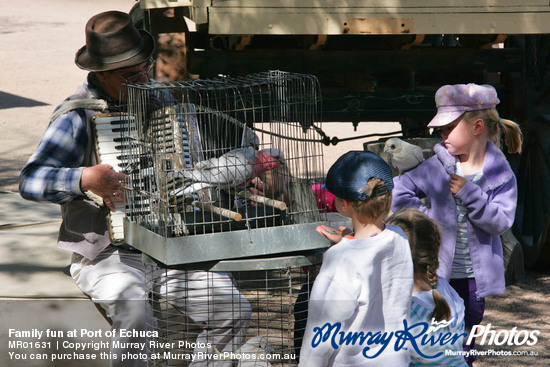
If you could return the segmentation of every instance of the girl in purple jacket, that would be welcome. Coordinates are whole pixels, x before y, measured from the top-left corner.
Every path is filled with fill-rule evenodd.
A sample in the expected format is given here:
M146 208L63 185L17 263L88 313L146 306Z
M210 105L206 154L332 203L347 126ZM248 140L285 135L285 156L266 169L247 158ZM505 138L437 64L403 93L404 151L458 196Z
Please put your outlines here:
M512 121L500 118L495 107L500 102L495 89L490 85L461 84L443 86L436 92L435 99L438 112L428 125L439 132L443 140L434 147L435 155L412 170L394 178L393 203L391 208L394 212L406 207L418 208L439 223L441 233L440 264L438 275L448 280L451 285L465 301L465 331L469 332L473 326L482 322L485 305L485 297L504 293L505 287L502 248L500 235L513 225L517 201L517 186L515 177L504 155L499 149L502 131L509 153L521 153L522 135L519 126ZM464 345L464 350L473 349L474 345ZM467 361L470 366L475 358L471 356Z

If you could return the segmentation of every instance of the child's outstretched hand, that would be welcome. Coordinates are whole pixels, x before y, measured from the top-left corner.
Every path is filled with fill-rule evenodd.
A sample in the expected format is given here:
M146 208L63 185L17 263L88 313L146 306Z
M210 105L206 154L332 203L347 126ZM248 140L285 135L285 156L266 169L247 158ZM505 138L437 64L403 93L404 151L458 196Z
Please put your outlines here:
M316 231L331 241L331 242L336 243L340 242L344 236L351 233L351 230L344 226L340 226L338 231L332 228L325 225L321 225L316 227Z
M455 195L459 192L466 183L466 179L458 175L454 174L450 174L450 191Z

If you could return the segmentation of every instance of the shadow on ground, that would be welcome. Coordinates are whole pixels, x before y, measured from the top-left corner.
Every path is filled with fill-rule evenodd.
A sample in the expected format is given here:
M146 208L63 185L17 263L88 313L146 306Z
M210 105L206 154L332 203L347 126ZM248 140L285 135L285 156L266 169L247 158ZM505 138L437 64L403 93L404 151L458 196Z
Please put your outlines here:
M25 160L21 159L2 159L2 163L0 166L0 191L7 191L18 192L18 187L19 175L22 168L25 164L28 157L25 157Z
M31 99L4 92L0 91L0 109L4 109L22 107L28 107L45 106L49 104Z

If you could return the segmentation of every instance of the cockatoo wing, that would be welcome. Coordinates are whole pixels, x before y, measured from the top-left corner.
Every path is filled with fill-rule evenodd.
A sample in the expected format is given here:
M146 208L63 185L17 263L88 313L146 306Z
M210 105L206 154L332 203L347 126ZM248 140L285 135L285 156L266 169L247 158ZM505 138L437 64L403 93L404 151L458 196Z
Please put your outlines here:
M195 169L210 169L210 168L219 166L219 159L217 158L212 158L206 160L200 161L195 164Z
M416 159L417 159L418 163L420 163L424 161L424 157L422 148L418 147L420 146L413 145L413 154Z
M184 177L196 182L206 182L212 184L221 184L238 185L247 181L252 176L252 169L250 162L254 160L254 154L255 150L252 148L240 148L231 151L218 158L213 158L204 161L198 162L193 170L183 172Z

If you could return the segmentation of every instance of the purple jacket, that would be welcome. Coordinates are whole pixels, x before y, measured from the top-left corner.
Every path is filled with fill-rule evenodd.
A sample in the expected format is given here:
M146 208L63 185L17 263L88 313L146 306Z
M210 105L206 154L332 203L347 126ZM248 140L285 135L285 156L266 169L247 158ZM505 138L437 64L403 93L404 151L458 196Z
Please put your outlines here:
M482 178L477 184L468 181L456 195L468 210L468 238L470 254L477 286L477 296L482 297L504 293L505 287L502 244L499 236L513 225L517 201L517 185L515 176L503 153L490 140L487 145ZM402 175L394 178L394 184L392 209L394 212L406 207L417 208L438 222L441 233L441 246L439 256L440 264L438 274L449 281L455 251L457 228L457 209L449 183L451 173L456 173L456 157L449 153L441 142L434 147L435 155L422 163L414 169ZM430 208L426 207L420 199L427 197L430 202Z

